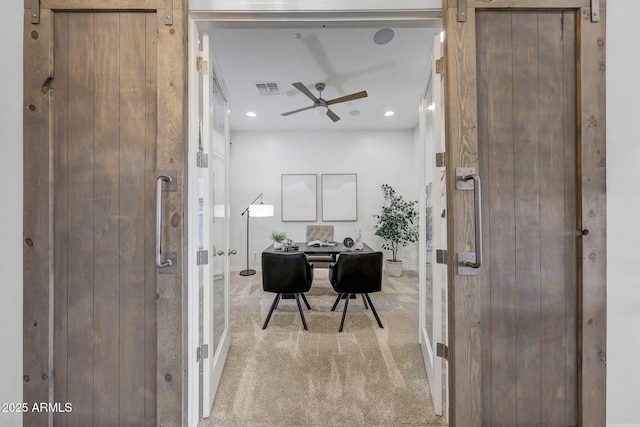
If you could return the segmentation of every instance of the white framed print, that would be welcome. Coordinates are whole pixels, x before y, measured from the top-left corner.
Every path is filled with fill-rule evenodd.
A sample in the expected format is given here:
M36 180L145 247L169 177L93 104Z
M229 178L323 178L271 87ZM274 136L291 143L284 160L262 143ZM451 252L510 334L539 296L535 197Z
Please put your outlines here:
M313 174L282 174L282 198L281 196L282 207L281 211L282 215L282 221L298 221L313 222L317 220L317 175Z
M331 221L357 221L357 174L322 174L322 221L328 222Z

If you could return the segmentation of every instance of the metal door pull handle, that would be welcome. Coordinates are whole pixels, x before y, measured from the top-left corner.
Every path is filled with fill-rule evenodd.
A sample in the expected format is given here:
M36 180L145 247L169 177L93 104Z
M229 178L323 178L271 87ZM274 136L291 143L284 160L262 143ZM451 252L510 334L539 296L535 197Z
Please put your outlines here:
M156 268L164 268L172 265L172 262L169 258L163 261L161 245L162 235L162 190L163 182L171 183L172 179L170 176L164 175L159 175L156 180L156 227L155 240Z
M481 182L479 176L474 173L462 176L460 179L465 182L471 180L475 181L473 189L474 193L475 227L475 250L476 258L475 262L468 260L463 261L463 265L476 269L480 268L482 264L482 231L481 224L482 226L481 209Z

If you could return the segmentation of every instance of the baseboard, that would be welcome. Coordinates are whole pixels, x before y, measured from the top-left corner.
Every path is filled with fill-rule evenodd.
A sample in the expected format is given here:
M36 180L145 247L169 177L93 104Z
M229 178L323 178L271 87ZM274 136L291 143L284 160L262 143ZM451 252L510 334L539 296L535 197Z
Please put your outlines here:
M607 427L640 427L640 424L634 423L636 424L607 424Z

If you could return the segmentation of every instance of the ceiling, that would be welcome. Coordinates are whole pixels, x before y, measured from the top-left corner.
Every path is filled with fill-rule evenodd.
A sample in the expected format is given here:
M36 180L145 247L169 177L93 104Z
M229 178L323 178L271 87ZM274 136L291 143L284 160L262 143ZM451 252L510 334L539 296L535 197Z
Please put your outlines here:
M418 109L420 97L426 88L433 37L439 30L431 28L392 28L394 36L390 42L381 45L374 43L374 36L380 28L327 28L317 24L314 28L225 28L208 30L218 72L229 97L230 109L230 126L232 130L309 130L414 129L418 124ZM295 82L302 82L315 96L319 96L314 84L321 82L327 84L321 98L328 100L364 90L369 94L366 98L331 105L330 109L342 119L334 123L327 117L318 117L311 109L283 117L281 113L310 106L314 102L291 85ZM264 96L259 93L255 83L278 83L281 94ZM394 116L384 117L386 111L394 111ZM245 115L248 111L255 112L255 118Z

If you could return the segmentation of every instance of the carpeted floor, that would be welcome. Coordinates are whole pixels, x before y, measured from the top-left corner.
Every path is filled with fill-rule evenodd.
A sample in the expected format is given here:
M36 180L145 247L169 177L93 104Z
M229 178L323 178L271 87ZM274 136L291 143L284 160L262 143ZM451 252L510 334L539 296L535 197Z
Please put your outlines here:
M370 310L365 310L361 298L351 299L343 333L338 333L343 302L334 313L330 311L336 295L327 280L327 269L316 269L314 283L307 297L312 309L304 312L310 331L303 330L295 300L281 300L266 330L260 329L275 295L262 291L260 273L246 278L233 273L231 289L231 345L210 418L201 422L201 426L445 426L445 420L434 414L421 352L417 339L417 273L406 271L402 278L384 278L382 292L370 294L385 329L378 327Z

